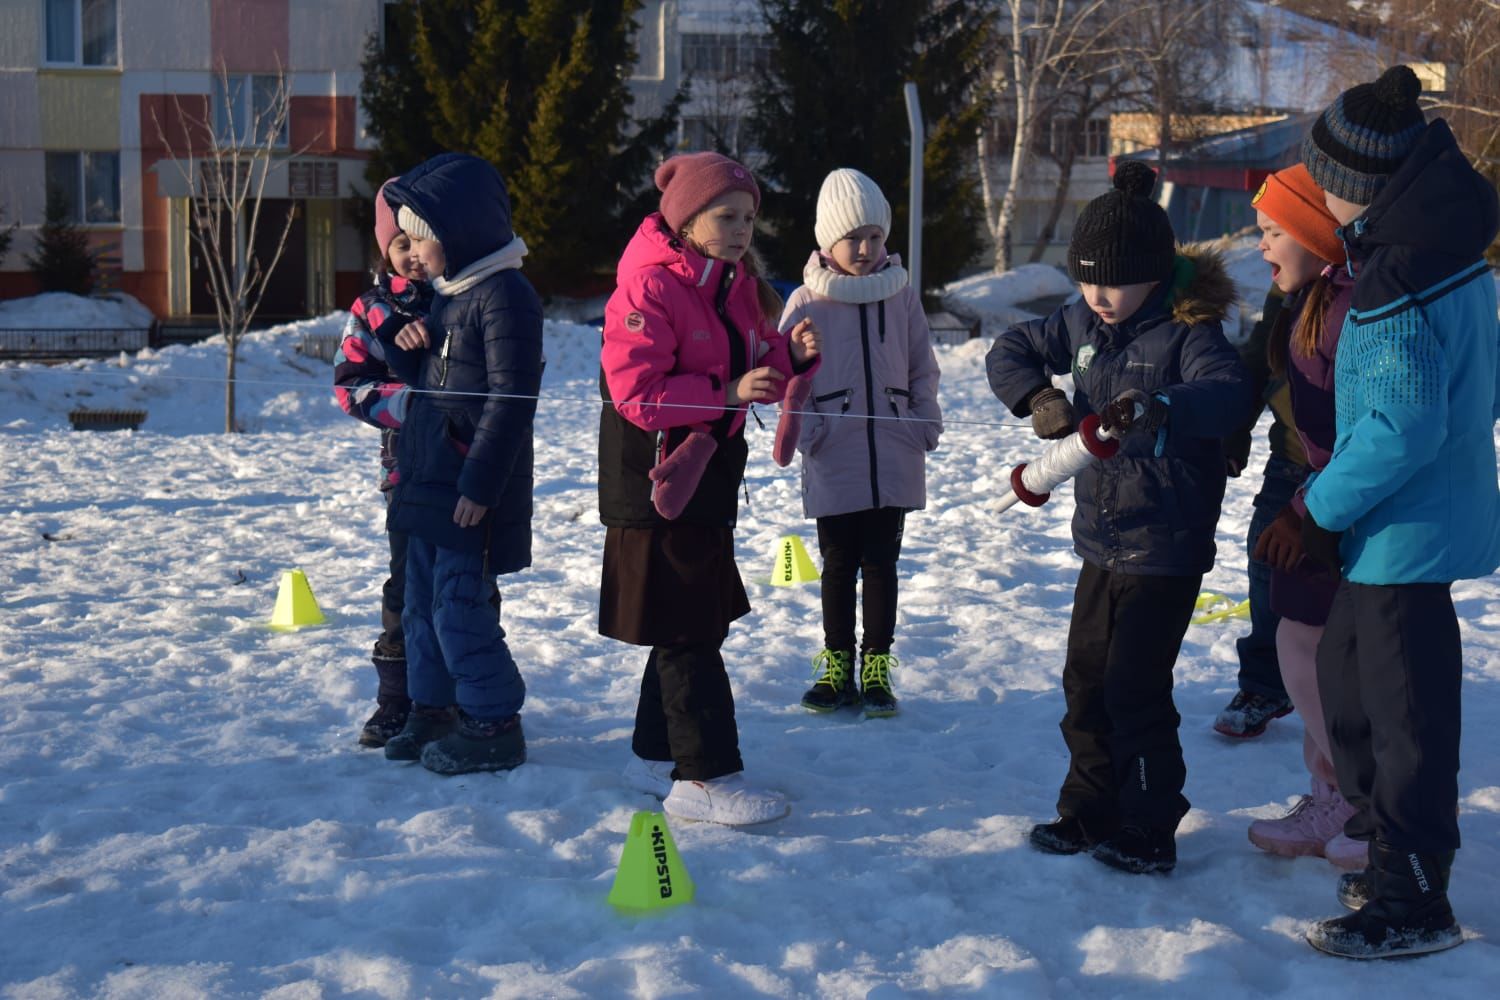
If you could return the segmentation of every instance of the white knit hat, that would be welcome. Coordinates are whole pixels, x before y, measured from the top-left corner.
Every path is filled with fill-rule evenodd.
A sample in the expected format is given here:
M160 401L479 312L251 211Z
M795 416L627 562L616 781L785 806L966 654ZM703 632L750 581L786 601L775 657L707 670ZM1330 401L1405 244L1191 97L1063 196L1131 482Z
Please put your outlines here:
M877 184L862 172L851 168L840 168L833 171L825 178L819 194L816 211L815 235L821 250L829 253L834 244L852 231L867 225L877 226L888 237L891 224L891 208Z
M407 206L402 204L398 210L396 219L398 227L413 240L435 240L436 236L430 225Z

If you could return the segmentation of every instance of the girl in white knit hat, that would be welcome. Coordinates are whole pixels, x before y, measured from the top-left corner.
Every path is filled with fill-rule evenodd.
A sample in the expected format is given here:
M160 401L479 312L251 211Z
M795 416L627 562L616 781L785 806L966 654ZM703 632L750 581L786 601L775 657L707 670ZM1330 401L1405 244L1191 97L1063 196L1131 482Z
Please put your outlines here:
M856 169L840 168L827 175L818 198L815 233L819 245L804 268L804 284L789 298L779 326L784 331L811 317L822 332L822 366L813 373L790 381L776 435L775 459L788 465L794 449L803 453L803 495L805 516L816 518L823 568L824 648L812 658L816 680L801 700L806 708L820 713L863 704L865 717L889 717L898 711L890 676L898 661L892 654L897 608L897 564L907 510L925 507L925 455L937 446L942 427L937 397L939 371L918 289L912 288L899 258L886 252L892 209L875 182ZM863 576L863 632L858 659L855 653L856 581Z

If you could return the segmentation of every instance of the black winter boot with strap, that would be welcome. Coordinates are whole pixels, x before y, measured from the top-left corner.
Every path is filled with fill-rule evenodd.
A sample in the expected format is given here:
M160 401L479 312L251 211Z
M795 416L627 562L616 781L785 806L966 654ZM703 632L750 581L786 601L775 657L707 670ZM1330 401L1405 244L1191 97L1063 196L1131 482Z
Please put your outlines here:
M831 712L846 706L859 706L860 694L856 683L853 662L855 653L851 650L834 650L825 648L812 659L815 675L813 686L802 696L801 705L812 711L823 713Z
M1371 842L1368 873L1372 895L1360 909L1348 915L1318 922L1307 933L1307 941L1320 951L1340 957L1365 960L1425 954L1450 949L1463 942L1463 933L1451 910L1446 893L1453 853L1425 854L1400 850L1377 840Z

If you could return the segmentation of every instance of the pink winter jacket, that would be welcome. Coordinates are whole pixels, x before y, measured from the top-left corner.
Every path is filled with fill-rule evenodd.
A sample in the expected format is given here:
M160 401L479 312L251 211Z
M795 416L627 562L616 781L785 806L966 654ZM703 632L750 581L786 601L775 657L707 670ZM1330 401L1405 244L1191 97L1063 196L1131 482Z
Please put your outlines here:
M669 230L660 212L645 218L617 266L617 287L606 305L601 363L609 394L623 417L642 430L655 431L690 425L707 425L724 416L725 387L731 380L730 338L715 308L726 268L735 268L724 303L727 316L744 338L745 354L739 373L764 365L774 368L790 379L793 372L787 340L759 310L755 280L739 266L702 256ZM725 430L728 435L738 434L745 420L745 407L740 406ZM631 403L667 404L671 406L635 405Z
M803 409L816 412L803 418L798 448L803 456L802 490L805 516L817 518L885 507L919 509L925 506L925 456L937 447L942 428L938 394L940 373L920 297L908 282L898 257L892 256L885 268L865 277L835 274L815 252L804 270L805 283L788 300L779 326L787 331L804 317L812 317L822 334L821 364L812 380L811 394Z

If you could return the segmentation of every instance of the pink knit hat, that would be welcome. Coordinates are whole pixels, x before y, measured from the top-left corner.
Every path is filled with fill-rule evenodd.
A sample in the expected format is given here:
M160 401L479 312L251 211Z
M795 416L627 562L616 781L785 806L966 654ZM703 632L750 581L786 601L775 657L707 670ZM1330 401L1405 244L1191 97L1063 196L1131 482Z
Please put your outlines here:
M384 196L385 189L399 178L392 178L384 182L377 193L375 208L375 236L378 250L383 256L387 254L390 243L401 231L396 220L395 213Z
M657 187L661 192L660 209L671 231L678 232L691 219L721 196L732 191L745 191L751 195L757 211L760 203L760 191L751 172L736 161L715 152L674 155L658 167L653 178Z

